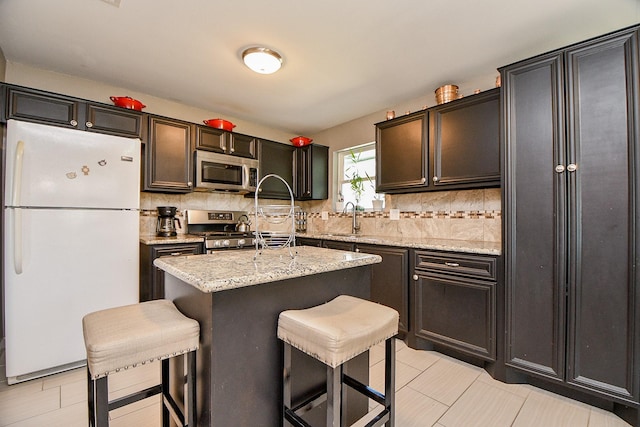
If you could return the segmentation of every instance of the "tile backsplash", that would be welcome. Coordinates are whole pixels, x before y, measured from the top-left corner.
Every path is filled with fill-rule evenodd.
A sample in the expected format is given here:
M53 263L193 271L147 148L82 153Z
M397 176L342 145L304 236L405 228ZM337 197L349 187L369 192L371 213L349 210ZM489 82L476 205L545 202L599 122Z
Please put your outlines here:
M385 207L383 212L358 212L358 219L361 225L361 234L374 235L399 235L412 237L435 238L495 242L501 242L501 194L499 188L389 195L385 195ZM233 194L196 192L187 194L143 193L141 195L141 211L140 228L141 234L155 234L157 217L155 209L159 206L174 206L178 208L178 218L184 223L183 210L188 209L209 209L253 211L254 199ZM346 233L351 231L351 214L333 211L331 200L319 201L296 202L304 211L308 212L307 227L308 232L317 233L333 232ZM401 212L399 220L390 220L389 209L397 209ZM261 204L285 204L287 201L265 201L261 200ZM328 219L323 220L321 216L322 211L328 212ZM185 232L184 228L178 230L179 234Z

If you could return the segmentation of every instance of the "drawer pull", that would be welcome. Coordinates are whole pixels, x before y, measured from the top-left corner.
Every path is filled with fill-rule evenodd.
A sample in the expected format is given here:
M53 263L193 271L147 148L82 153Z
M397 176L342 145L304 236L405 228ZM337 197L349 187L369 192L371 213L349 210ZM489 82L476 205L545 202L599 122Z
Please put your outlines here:
M460 265L459 263L449 262L445 262L445 265L451 267L459 267Z
M182 252L173 252L169 255L174 256L181 256L182 254Z

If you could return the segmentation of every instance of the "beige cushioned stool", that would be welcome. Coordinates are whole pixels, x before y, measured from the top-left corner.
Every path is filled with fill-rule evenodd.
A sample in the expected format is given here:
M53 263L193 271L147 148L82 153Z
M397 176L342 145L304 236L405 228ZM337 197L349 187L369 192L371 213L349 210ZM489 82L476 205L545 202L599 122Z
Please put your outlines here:
M165 396L165 406L163 410L163 426L169 426L169 416L173 415L176 422L183 426L195 426L195 352L199 346L199 325L197 321L186 317L169 300L157 300L103 310L88 314L83 319L83 330L87 356L87 363L89 402L89 425L97 427L108 426L108 411L115 409L162 392ZM154 361L162 359L162 384L122 398L109 402L107 378L110 374ZM169 370L168 359L186 353L187 365L185 411L180 410L170 394L168 384Z
M295 426L307 426L300 416L310 409L310 402L316 402L313 407L327 399L327 425L341 425L341 397L344 392L343 383L375 400L383 406L378 423L370 425L381 425L394 426L394 410L395 342L393 338L398 332L399 313L395 310L377 303L346 295L341 295L325 304L302 310L288 310L279 314L277 335L285 344L284 388L283 393L284 399L283 418ZM290 346L295 348L313 357L327 365L327 389L295 408L291 408L290 382ZM386 341L385 376L385 391L384 395L371 389L344 373L343 364L354 357L367 351L374 345Z

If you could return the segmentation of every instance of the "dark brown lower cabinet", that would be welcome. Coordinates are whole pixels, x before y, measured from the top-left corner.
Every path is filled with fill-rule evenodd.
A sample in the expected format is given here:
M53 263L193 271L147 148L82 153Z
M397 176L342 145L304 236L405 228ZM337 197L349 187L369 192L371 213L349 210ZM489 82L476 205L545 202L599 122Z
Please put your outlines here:
M324 240L322 242L322 247L332 249L348 251L354 251L355 247L354 243L344 242L340 241Z
M140 243L140 269L139 300L141 302L164 298L164 272L153 265L153 262L156 258L168 256L175 256L194 255L201 254L203 250L201 243L192 243L148 245Z
M381 255L382 259L382 263L372 265L371 292L370 300L393 308L399 312L399 331L401 337L407 334L410 326L409 321L409 250L404 248L389 247L374 245L370 245L356 244L356 251L371 254Z
M296 246L310 246L321 247L323 242L319 239L308 238L300 237L296 237Z
M413 260L413 299L414 315L413 329L416 340L441 346L477 358L488 361L496 361L496 309L498 286L498 257L486 255L477 255L415 250Z

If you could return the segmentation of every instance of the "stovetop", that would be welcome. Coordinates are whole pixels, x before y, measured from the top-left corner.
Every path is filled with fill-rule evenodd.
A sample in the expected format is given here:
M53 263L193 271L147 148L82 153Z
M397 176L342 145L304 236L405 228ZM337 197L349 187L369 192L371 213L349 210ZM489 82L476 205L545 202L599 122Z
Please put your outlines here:
M216 250L249 248L255 244L254 233L234 231L242 216L247 216L246 220L248 220L248 213L244 211L197 210L189 210L185 212L187 228L187 233L203 237L206 253L211 253Z

